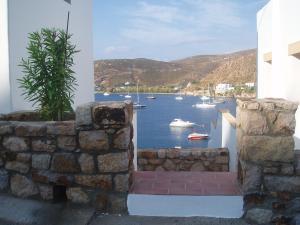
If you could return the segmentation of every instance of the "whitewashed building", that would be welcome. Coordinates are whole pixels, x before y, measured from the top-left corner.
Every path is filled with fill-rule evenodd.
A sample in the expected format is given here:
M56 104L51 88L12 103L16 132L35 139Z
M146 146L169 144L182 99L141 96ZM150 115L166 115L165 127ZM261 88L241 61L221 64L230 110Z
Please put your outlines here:
M219 83L221 84L217 84L215 90L216 94L223 94L230 90L232 90L232 86L231 84L223 83Z
M255 87L255 83L251 82L247 82L249 83L245 83L245 86L249 88L254 88Z
M17 81L22 75L21 69L19 66L22 57L26 59L27 55L26 49L28 42L28 33L38 31L42 28L57 28L66 29L68 10L70 13L69 33L73 34L72 43L76 45L80 52L75 55L75 64L74 69L76 73L76 77L79 85L75 95L75 106L82 103L90 101L94 99L93 62L92 45L92 0L0 0L0 92L0 113L5 113L13 111L31 109L31 103L24 101L23 95L21 97L22 90L19 89L19 85Z
M257 13L258 50L257 52L258 56L257 65L258 70L257 77L257 94L258 98L266 98L270 97L279 98L300 102L300 31L299 27L300 15L300 0L270 0L266 6ZM298 109L296 116L296 120L297 122L295 136L296 149L300 149L300 110Z

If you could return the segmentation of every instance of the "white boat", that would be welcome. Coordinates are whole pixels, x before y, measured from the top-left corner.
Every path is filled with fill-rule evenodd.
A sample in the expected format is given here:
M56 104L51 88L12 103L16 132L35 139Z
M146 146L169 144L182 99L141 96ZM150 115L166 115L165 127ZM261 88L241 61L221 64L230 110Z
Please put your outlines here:
M156 99L156 97L152 95L145 97L148 99Z
M189 128L194 126L195 124L195 123L188 121L184 121L180 119L175 119L168 125L171 127L176 127Z
M143 105L138 103L134 103L133 106L134 109L139 109L146 108L146 105Z
M179 100L179 101L183 100L183 97L181 96L177 96L176 95L175 100Z
M201 99L202 101L206 101L210 100L210 98L206 96L202 96Z
M134 103L133 106L134 109L141 109L146 107L146 105L140 104L139 92L139 88L138 83L137 81L137 93L136 91L137 98L137 102Z
M210 103L198 103L194 105L193 106L193 107L198 108L204 109L211 108L215 108L216 106L216 104Z
M104 92L103 95L105 96L109 96L110 94L108 92Z
M209 135L205 133L192 133L188 135L188 139L191 140L199 140L208 139Z
M180 91L179 96L177 96L176 95L175 100L179 100L179 101L183 100L183 98L181 92L181 88Z
M123 96L127 99L131 99L132 97L133 96L129 95L129 91L128 89L127 95ZM126 81L125 86L127 86L131 83L127 82Z

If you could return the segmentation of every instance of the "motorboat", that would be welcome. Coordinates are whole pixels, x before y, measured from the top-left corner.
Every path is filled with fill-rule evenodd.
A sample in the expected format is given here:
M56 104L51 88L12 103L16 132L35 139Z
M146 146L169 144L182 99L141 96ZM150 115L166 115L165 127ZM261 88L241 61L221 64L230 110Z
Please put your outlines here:
M211 108L215 108L216 106L216 104L210 103L198 103L192 106L196 108L206 109Z
M171 127L176 127L189 128L193 127L195 124L195 123L188 121L184 121L180 119L175 119L168 125Z
M104 92L103 95L105 96L109 96L110 94L108 92Z
M124 96L124 97L128 99L132 98L132 96L128 94Z
M175 100L179 100L179 101L183 100L183 97L181 96L177 96L176 95Z
M208 139L209 135L205 133L192 133L188 135L188 140L201 140Z

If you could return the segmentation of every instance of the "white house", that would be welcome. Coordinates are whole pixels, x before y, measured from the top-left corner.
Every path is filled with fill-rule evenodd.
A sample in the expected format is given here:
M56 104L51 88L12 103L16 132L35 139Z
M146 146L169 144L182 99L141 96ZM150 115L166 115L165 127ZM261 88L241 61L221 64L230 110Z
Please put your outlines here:
M257 94L258 98L268 98L266 97L283 98L289 100L300 102L300 56L300 31L299 27L300 15L300 0L270 0L266 6L257 13L258 48L257 55L258 53L257 66L258 70L257 77ZM299 107L296 116L297 125L296 123L295 139L296 149L300 149L300 112Z
M247 83L245 83L245 86L249 88L251 88L255 87L255 83L251 82Z
M28 42L28 33L38 31L42 28L57 28L66 29L68 10L70 14L69 32L73 34L72 41L81 52L76 54L74 70L75 70L77 79L79 85L75 94L75 106L82 103L90 101L94 99L93 93L94 89L93 72L92 35L92 0L0 0L0 93L0 113L5 113L18 110L31 109L31 103L25 101L21 95L22 91L18 87L17 79L23 75L19 66L21 59L27 57L26 49Z
M216 93L219 94L223 94L228 91L233 89L231 89L232 85L231 84L221 83L219 84L217 84L215 90Z

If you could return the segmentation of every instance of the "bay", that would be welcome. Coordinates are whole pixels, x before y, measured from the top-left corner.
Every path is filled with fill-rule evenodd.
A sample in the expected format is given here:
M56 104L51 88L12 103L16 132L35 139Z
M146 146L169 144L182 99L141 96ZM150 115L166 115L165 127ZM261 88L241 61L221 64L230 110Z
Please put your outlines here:
M235 99L227 98L224 103L217 104L215 108L207 109L200 109L193 107L194 104L202 102L201 101L199 96L183 96L183 101L177 101L174 94L153 94L157 99L147 99L148 94L140 94L140 103L146 105L146 108L137 110L137 145L138 149L144 149L149 148L154 149L179 147L183 148L210 147L214 148L221 147L221 132L222 128L221 123L221 113L218 111L222 109L228 109L235 117L236 103ZM187 120L196 123L195 128L171 128L169 125L171 121L176 118L179 118L183 120ZM120 94L112 94L108 96L104 96L103 94L95 94L95 101L125 101L124 95L120 96ZM186 138L191 132L208 133L210 137L208 140L190 141ZM132 94L132 101L136 101L136 94Z

